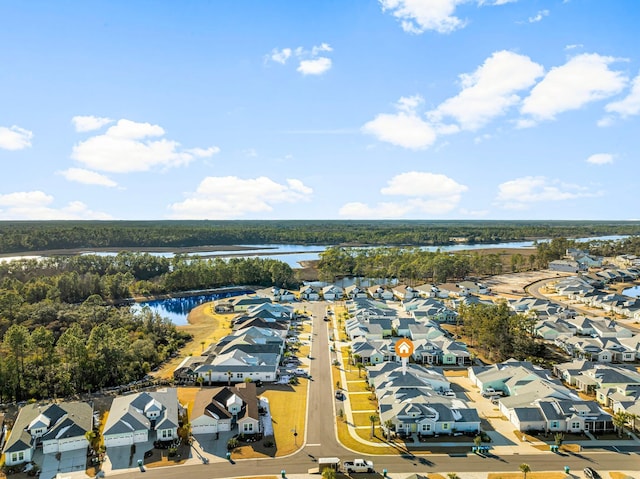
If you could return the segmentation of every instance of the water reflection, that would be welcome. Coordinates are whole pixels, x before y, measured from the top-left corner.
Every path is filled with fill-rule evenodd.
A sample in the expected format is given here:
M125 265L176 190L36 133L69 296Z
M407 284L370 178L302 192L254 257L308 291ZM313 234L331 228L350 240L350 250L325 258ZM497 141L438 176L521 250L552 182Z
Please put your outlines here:
M161 316L169 319L174 325L184 325L188 324L187 317L190 311L196 307L204 303L226 298L247 294L254 294L253 290L235 290L231 291L224 291L215 293L199 294L192 296L170 298L154 300L137 303L132 306L132 311L139 311L146 306Z

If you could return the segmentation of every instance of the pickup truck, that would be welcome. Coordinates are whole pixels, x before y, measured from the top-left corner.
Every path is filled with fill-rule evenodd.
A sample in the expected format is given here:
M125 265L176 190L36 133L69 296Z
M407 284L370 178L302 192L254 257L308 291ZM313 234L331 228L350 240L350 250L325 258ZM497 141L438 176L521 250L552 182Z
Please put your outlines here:
M374 465L372 461L361 459L355 459L352 461L345 461L343 464L344 468L348 473L352 473L365 472L370 473L374 472Z

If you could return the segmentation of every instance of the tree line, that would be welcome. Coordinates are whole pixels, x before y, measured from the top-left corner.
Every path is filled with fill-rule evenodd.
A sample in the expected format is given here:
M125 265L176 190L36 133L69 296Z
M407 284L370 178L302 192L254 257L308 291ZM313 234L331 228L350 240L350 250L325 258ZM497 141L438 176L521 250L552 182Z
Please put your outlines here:
M123 252L115 256L84 255L27 260L0 263L0 401L47 397L66 396L138 380L180 349L191 336L177 331L172 323L147 309L137 313L121 301L136 295L207 289L233 285L276 285L286 287L297 284L293 271L287 264L276 260L253 258L209 259L181 256L169 258Z
M366 221L206 221L96 221L0 222L0 254L48 250L86 248L114 248L191 247L213 245L263 244L311 244L334 245L340 244L377 245L446 245L461 241L471 244L541 238L591 236L614 234L640 234L640 222L528 221L428 221L424 220Z
M457 253L423 251L418 248L399 248L391 247L369 248L354 248L332 247L320 254L321 258L317 266L320 279L331 283L338 278L351 276L369 278L397 278L413 286L427 282L443 283L449 280L463 279L471 274L480 275L498 274L502 272L503 267L499 253L481 254L477 252Z

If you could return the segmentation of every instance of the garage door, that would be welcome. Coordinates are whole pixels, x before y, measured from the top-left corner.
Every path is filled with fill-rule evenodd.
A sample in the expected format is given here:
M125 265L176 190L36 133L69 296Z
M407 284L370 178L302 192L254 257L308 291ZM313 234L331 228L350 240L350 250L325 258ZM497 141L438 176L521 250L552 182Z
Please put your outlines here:
M144 430L145 431L138 431L134 432L134 441L137 443L142 442L146 442L148 439L148 431Z
M225 432L230 431L230 422L220 422L218 425L218 430L221 432Z
M218 432L217 429L216 425L208 424L205 424L201 425L192 425L192 433L195 434L203 434L214 433Z
M130 435L126 436L120 437L111 437L105 436L105 446L108 447L118 446L131 445L133 442L133 437Z
M88 447L88 441L84 438L78 438L73 440L59 444L59 448L60 452L82 449Z

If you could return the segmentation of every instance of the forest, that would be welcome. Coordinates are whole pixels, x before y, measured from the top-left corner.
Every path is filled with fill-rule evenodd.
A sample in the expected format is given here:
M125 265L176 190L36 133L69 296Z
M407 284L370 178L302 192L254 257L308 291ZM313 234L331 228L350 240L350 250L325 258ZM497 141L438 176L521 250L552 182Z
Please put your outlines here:
M535 253L525 257L518 253L511 257L511 269L506 270L498 253L487 254L472 250L460 251L454 253L437 251L431 252L412 247L399 248L395 247L363 248L333 247L320 254L321 259L318 263L319 276L321 280L332 282L337 278L352 276L368 278L396 278L412 286L426 282L441 283L451 280L461 280L471 275L477 277L502 273L546 268L549 262L563 257L568 247L587 247L588 243L579 243L563 238L555 238L549 242L537 243Z
M0 222L0 254L66 249L107 248L120 248L124 249L160 247L183 248L214 245L272 244L402 246L446 245L458 242L473 244L542 238L595 236L616 234L625 235L640 235L640 222L534 221L433 221L419 220L357 221L321 220L275 221L204 221L46 221Z
M115 256L84 255L51 257L38 260L22 260L0 263L0 401L72 395L127 383L141 378L182 347L190 336L179 332L171 322L147 310L135 313L124 300L139 295L206 289L231 285L277 285L286 287L296 284L294 273L287 264L273 260L255 258L207 259L179 256L170 259L151 255L122 252Z

